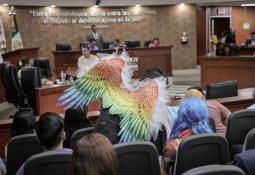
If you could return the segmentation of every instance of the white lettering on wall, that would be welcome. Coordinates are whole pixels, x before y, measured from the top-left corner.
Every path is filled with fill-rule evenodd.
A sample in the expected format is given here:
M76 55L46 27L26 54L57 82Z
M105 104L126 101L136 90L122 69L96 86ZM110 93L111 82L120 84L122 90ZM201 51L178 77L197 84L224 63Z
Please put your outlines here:
M145 16L155 16L159 14L154 10L142 10L138 11L126 10L121 10L103 11L97 12L99 11L75 11L61 10L61 9L58 11L36 10L29 10L29 15L30 13L32 17L38 17L42 18L42 23L45 24L56 24L54 25L63 24L101 24L122 23L137 23L141 22L145 20Z

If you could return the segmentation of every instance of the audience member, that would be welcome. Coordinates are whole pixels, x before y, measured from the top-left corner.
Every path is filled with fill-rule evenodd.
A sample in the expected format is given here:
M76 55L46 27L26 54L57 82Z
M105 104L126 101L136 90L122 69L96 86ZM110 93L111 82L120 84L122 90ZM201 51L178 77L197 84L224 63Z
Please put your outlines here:
M18 79L21 79L21 72L23 68L27 67L31 67L30 63L29 65L29 60L26 58L21 59L18 63L18 69L17 76L18 74Z
M236 39L235 32L234 28L231 28L230 31L226 36L225 42L226 44L230 44L234 43L235 44L236 43Z
M251 149L251 150L246 151L238 154L234 156L233 164L237 166L243 170L247 175L255 175L255 149Z
M52 112L47 112L42 115L38 121L37 125L36 126L36 134L39 141L44 147L46 152L47 151L53 151L53 150L61 152L69 152L72 150L68 149L63 149L63 141L65 140L64 123L63 118L57 114ZM19 168L19 169L16 174L17 175L23 175L24 173L24 166L26 162Z
M118 115L111 115L109 112L109 108L105 108L101 107L100 111L100 115L96 123L96 125L94 131L95 132L100 133L107 137L111 142L112 144L116 144L119 143L120 137L120 135L118 135L120 128L119 124L121 120L121 117ZM160 69L156 68L154 69L147 69L141 77L139 81L145 82L147 78L150 79L151 79L162 76L166 78L166 83L168 83L168 81L167 77ZM169 131L170 131L170 123L171 123L167 117L166 118L165 120L167 124L168 123L169 127L165 125L166 130Z
M219 40L217 40L224 44L226 43L226 36L225 32L221 32L220 35Z
M115 49L120 47L120 40L119 39L115 39L113 44L110 44L108 48L109 49Z
M218 39L214 32L212 31L211 30L210 42L212 51L211 49L211 53L213 54L214 57L216 54L216 46L218 43Z
M170 138L167 142L164 149L163 162L163 166L166 171L168 171L170 167L174 165L177 150L179 145L181 141L182 140L192 135L195 135L205 133L212 133L212 131L209 125L209 115L207 107L205 102L197 97L186 97L181 103L179 107L178 114L178 116L173 125L172 130L170 134Z
M96 43L96 46L100 49L104 48L103 47L103 38L101 33L97 32L97 28L96 25L92 25L91 27L91 31L87 33L86 38L86 39L88 42L92 39L95 39Z
M239 48L235 43L231 43L229 44L230 50L230 51L229 55L232 56L239 56L240 54Z
M251 34L251 38L247 39L245 45L247 47L255 47L255 32L252 32Z
M155 37L153 40L153 42L149 44L149 47L160 47L160 42L158 37Z
M0 175L6 175L6 167L2 159L0 157Z
M209 117L210 117L214 120L216 128L216 132L224 136L226 132L226 127L229 116L231 113L228 109L216 100L214 100L210 99L212 100L207 100L206 102L209 113ZM197 96L197 97L205 99L205 95L203 92L202 88L198 86L195 86L188 88L188 91L193 89L198 91L202 94Z
M30 110L20 110L16 112L13 117L13 120L11 128L11 137L18 136L24 134L31 134L35 132L34 130L35 128L36 121L35 116L34 116L32 111ZM5 146L5 158L7 158L7 143Z
M26 109L17 111L13 117L12 127L11 131L11 135L12 137L24 134L29 134L34 133L34 131L36 120L34 115L33 114L32 110L24 110Z
M90 50L88 46L84 46L82 49L82 56L78 58L78 69L76 74L78 78L79 78L85 74L93 67L98 63L99 63L99 58L97 56L90 54Z
M88 46L89 46L89 49L93 51L93 50L96 51L94 50L99 50L97 46L96 45L96 40L94 39L90 39L90 42Z
M87 117L87 108L83 109L81 108L83 107L79 107L75 109L74 108L70 108L65 111L64 126L66 135L66 139L64 142L64 147L66 148L70 148L70 143L72 134L77 130L83 128L90 127L91 125L88 120Z
M222 56L230 56L230 49L229 45L226 45L225 43L224 48L224 55Z
M228 118L231 113L228 109L216 100L207 100L206 103L209 113L209 117L210 117L214 120L216 128L216 132L222 135L225 135L226 131L226 127L228 119ZM202 88L198 86L193 86L189 88L188 88L185 94L185 98L192 96L195 96L202 99L203 100L205 100L205 95L203 92ZM169 108L168 106L169 117L171 121L175 121L177 117L177 113L179 108L178 106L170 106Z
M219 40L218 44L216 46L216 56L224 56L225 52L224 54L224 50L225 44L220 41L222 40Z
M106 137L100 134L96 133L95 133L83 137L79 140L74 148L73 154L71 162L70 175L117 175L117 158L111 143Z

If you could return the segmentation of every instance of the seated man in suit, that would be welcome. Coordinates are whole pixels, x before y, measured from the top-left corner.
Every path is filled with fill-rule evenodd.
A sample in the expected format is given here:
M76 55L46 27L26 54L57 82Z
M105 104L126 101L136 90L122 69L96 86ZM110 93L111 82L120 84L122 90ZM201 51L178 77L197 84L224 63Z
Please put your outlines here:
M255 32L252 32L251 34L251 38L247 39L245 44L247 48L248 47L255 47Z

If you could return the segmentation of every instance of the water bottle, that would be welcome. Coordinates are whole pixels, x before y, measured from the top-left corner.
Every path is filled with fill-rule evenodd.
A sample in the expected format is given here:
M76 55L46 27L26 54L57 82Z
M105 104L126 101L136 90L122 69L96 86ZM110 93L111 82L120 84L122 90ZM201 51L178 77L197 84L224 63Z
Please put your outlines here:
M61 82L65 82L65 74L63 70L61 72Z
M70 76L69 80L70 84L73 84L74 81L72 76Z

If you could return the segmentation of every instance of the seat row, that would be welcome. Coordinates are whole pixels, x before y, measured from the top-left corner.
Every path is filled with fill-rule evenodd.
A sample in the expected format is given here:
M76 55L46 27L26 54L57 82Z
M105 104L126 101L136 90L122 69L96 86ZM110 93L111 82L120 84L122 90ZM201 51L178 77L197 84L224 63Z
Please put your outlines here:
M46 77L51 76L49 68L46 69L42 68L44 64L48 66L45 67L49 67L49 60L45 59L43 60L39 60L35 61L35 66L39 66L37 67L30 67L22 68L20 82L17 74L17 70L15 66L11 64L1 64L1 77L5 90L5 100L10 103L14 104L17 107L24 107L26 102L25 99L27 100L28 106L28 107L32 108L35 113L36 113L36 101L35 88L41 87L41 77Z
M172 172L176 175L180 175L183 173L187 175L189 174L184 172L189 170L191 175L204 171L209 172L217 171L219 175L220 170L229 171L229 174L234 171L238 174L243 173L240 169L230 166L218 166L227 164L231 162L229 151L229 147L226 138L217 134L202 134L200 135L194 135L183 140L180 145L178 150L174 170ZM28 157L29 159L25 166L24 171L26 175L47 173L51 174L53 166L55 175L67 173L71 157L71 153L65 153L47 152L43 153L43 147L38 143L35 134L28 134L19 136L13 137L8 144L7 163L7 171L9 175L14 175L17 170ZM157 149L151 142L131 142L127 143L113 145L118 157L118 161L119 175L137 174L138 175L160 175L160 162ZM93 132L93 127L79 129L72 135L71 142L71 148L73 148L76 143L80 138ZM255 129L252 129L246 137L244 146L244 150L252 149L255 148ZM190 170L190 169L201 167L194 170ZM215 168L216 164L218 168ZM214 165L212 166L207 166L208 165ZM206 166L202 168L201 166Z

